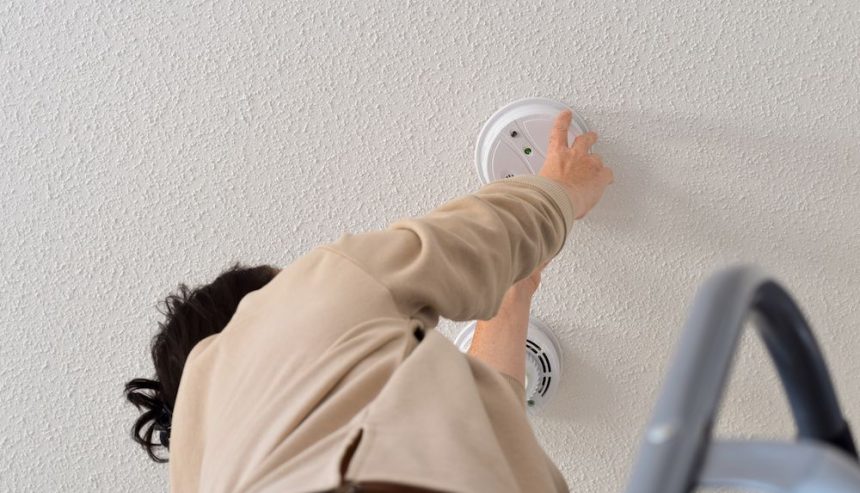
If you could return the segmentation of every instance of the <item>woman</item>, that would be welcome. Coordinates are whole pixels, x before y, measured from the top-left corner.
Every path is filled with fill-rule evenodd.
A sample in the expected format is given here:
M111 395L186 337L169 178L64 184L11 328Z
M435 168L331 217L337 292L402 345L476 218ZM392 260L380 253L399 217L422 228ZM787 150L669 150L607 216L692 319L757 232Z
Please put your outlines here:
M156 379L134 379L125 386L128 399L144 411L133 428L133 436L155 460L158 446L169 448L172 491L312 492L317 491L447 491L456 492L569 491L562 476L537 443L525 414L524 385L525 336L531 299L540 282L540 271L562 248L573 221L583 217L600 199L613 174L590 149L597 137L592 132L578 137L571 146L566 139L572 113L565 111L557 117L541 176L519 176L490 183L477 192L449 202L422 217L398 220L385 230L343 236L333 244L318 246L282 270L269 266L246 268L236 265L208 285L167 298L167 320L152 343ZM440 316L453 320L480 320L468 356L434 330Z

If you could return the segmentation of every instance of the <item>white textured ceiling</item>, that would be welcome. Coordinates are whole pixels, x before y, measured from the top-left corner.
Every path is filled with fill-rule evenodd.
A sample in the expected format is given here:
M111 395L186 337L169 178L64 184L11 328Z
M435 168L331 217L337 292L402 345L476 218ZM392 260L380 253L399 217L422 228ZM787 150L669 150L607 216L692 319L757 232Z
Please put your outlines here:
M855 1L832 2L607 2L309 2L305 3L158 1L99 6L91 2L10 1L0 3L0 213L3 219L0 405L1 491L153 491L166 489L166 467L152 465L127 437L135 413L120 396L124 380L151 373L146 346L160 319L154 305L179 283L207 283L232 260L285 265L311 248L347 233L382 228L400 217L420 214L480 187L472 163L473 143L482 122L500 105L528 95L563 99L580 110L602 137L596 149L615 170L616 182L590 216L573 228L567 248L547 270L532 312L555 328L563 342L567 367L562 389L545 416L533 421L537 435L576 491L620 490L695 289L712 271L738 260L758 263L783 281L804 307L823 346L849 417L860 427L860 335L860 256L860 138L860 9ZM792 426L772 369L757 341L748 336L719 423L720 434L791 437ZM452 336L460 325L445 321L439 329Z

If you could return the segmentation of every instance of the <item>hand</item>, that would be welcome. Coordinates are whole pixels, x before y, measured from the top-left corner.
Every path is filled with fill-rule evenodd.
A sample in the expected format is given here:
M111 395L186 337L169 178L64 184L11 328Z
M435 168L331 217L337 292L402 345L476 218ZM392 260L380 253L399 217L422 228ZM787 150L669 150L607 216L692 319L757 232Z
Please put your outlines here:
M614 181L612 170L604 166L599 155L590 153L590 149L597 139L597 133L590 132L577 136L572 145L568 146L567 137L572 115L571 110L564 110L557 117L550 136L548 154L539 175L552 179L566 188L575 210L576 220L584 217L599 201L606 187Z

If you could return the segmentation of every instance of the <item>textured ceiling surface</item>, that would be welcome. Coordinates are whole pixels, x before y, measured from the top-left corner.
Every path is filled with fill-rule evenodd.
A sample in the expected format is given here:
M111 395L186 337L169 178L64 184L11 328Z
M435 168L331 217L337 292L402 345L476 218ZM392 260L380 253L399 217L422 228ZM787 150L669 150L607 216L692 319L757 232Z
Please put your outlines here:
M286 265L314 246L348 233L382 228L400 217L417 215L480 187L472 161L474 140L483 121L500 105L525 96L545 96L572 103L602 136L596 149L615 170L616 182L590 216L575 225L566 248L546 270L532 309L563 341L566 372L556 399L533 423L536 434L576 491L617 491L623 485L695 289L710 273L735 261L755 262L784 282L799 300L821 341L849 418L860 424L860 334L860 256L860 138L860 10L855 2L656 2L652 1L520 2L251 2L151 1L102 6L86 1L35 2L14 0L0 3L0 213L3 217L0 410L3 429L0 491L155 491L166 489L166 467L151 464L127 436L136 412L120 398L126 379L152 374L146 346L161 319L155 304L180 283L207 283L232 260ZM773 370L756 338L745 337L717 428L720 435L792 437L793 427ZM443 320L440 330L452 337L462 324Z

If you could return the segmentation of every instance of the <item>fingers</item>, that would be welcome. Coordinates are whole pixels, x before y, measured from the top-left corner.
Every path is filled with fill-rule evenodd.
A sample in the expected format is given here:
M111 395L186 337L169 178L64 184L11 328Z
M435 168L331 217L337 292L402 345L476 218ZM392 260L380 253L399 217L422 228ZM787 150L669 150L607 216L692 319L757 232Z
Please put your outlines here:
M576 137L572 146L570 147L574 150L583 154L587 154L590 150L593 145L597 140L597 135L595 132L591 131Z
M603 163L602 156L595 153L587 154L587 158L596 163L600 166L601 177L605 183L610 184L614 183L614 174L611 168L606 167Z
M557 150L568 146L567 137L568 130L572 117L572 112L569 110L563 110L556 118L550 135L549 146L549 150Z

